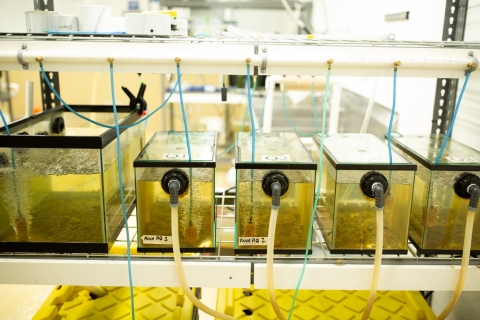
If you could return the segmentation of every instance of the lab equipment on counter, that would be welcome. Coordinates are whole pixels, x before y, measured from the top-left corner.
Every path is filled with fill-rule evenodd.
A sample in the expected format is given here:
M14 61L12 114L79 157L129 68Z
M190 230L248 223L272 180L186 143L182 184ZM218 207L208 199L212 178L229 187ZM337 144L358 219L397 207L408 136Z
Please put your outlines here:
M394 152L392 165L389 164L388 147L372 134L332 134L324 138L323 167L323 181L321 199L319 207L317 211L319 219L321 231L330 252L344 254L352 253L373 254L375 250L376 228L376 219L375 200L371 188L376 183L381 183L385 192L385 201L383 218L384 226L383 253L400 254L406 254L409 221L413 187L416 166ZM312 152L314 159L318 162L319 153L320 135L314 134L313 138L315 142Z
M180 248L182 252L215 252L215 194L216 142L217 133L211 132L189 132L192 162L189 162L186 144L186 132L157 132L134 162L137 198L138 241L138 252L172 252L171 212L169 186L170 180L176 180L180 183L178 213L179 234Z
M7 135L5 126L0 129L0 252L98 253L107 253L123 226L123 219L118 178L116 137L115 130L96 126L74 115L63 106L59 106L41 113L13 123L9 126L11 135ZM121 155L124 193L126 205L130 213L134 206L134 173L131 164L142 148L144 141L144 126L141 125L122 130L121 138ZM72 106L73 109L82 115L107 125L115 124L111 106ZM120 125L131 125L141 117L127 106L118 106Z
M236 187L237 193L235 223L235 253L253 254L258 253L266 253L270 215L272 208L272 184L277 181L281 186L281 195L276 228L275 245L274 253L305 253L311 211L313 206L315 175L316 165L298 137L293 133L255 133L255 142L256 146L254 162L252 162L251 132L241 132L236 135L236 160L235 167L237 172Z
M480 152L452 139L448 141L441 158L438 163L434 163L444 138L443 134L433 135L411 135L392 138L392 144L409 160L419 166L416 174L409 235L410 239L421 254L461 254L464 241L465 227L470 195L467 189L472 184L480 185ZM480 254L480 233L475 231L480 230L480 220L477 212L475 217L473 229L473 236L471 244L471 254Z

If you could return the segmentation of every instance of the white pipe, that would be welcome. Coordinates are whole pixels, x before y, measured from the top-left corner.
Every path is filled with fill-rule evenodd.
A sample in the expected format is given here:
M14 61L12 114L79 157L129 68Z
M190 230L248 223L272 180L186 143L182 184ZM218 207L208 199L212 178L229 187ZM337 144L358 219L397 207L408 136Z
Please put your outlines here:
M367 305L362 316L362 320L366 320L368 319L374 304L378 285L381 267L382 260L383 242L383 209L376 209L376 242L374 264L373 273L370 291L369 296L367 301Z
M367 108L365 116L363 121L362 126L360 130L360 133L366 133L366 132L371 116L375 100L376 90L377 90L378 78L375 78L374 81L374 86L372 92Z
M268 88L268 92L266 92L267 97L266 97L264 114L263 123L263 133L271 133L273 114L273 109L274 93L276 81L275 83L274 79L270 76L266 78L265 86Z
M457 284L453 295L451 299L445 308L438 317L438 320L445 320L454 308L459 299L464 287L465 282L468 269L470 254L472 235L474 221L475 215L475 211L471 210L468 210L467 214L465 232L461 266L460 272Z
M192 292L190 288L186 279L181 259L180 247L179 242L178 217L178 206L172 207L171 208L171 222L172 236L174 259L177 275L181 285L187 297L197 308L211 316L217 318L227 320L236 320L236 318L223 314L212 309L207 306L198 300Z
M32 81L26 81L25 98L25 117L29 117L29 116L33 115L34 105L34 82Z
M175 64L175 58L180 57L182 64L207 65L245 65L247 57L251 59L251 64L259 66L262 62L263 54L254 54L253 49L254 43L240 44L203 43L199 44L177 43L134 43L112 42L108 43L100 42L57 42L54 47L44 47L42 42L36 42L30 46L28 51L24 51L22 55L24 62L37 65L36 58L41 57L47 68L48 63L106 63L107 57L113 57L115 63L130 63ZM393 61L401 61L401 68L409 68L452 69L467 70L467 63L475 63L474 59L462 54L464 50L456 49L388 47L318 46L305 46L279 45L274 43L266 42L256 44L267 47L267 69L274 67L304 67L317 68L327 65L328 59L334 59L336 68L341 67L370 68L393 68ZM0 63L7 62L15 62L18 66L17 51L0 51Z
M299 19L295 16L295 14L291 8L286 0L281 0L282 3L285 9L290 16L299 27L303 29L305 26L304 22Z
M271 303L275 313L280 320L286 320L283 314L279 308L276 298L274 286L274 275L273 264L274 246L275 236L276 224L278 213L278 209L273 209L272 207L271 212L269 226L267 246L267 283L268 291Z

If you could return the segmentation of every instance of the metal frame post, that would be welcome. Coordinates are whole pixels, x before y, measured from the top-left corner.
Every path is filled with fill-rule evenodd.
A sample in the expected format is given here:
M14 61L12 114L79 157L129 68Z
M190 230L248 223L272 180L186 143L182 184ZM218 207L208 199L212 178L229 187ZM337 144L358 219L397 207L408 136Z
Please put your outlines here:
M457 94L458 79L438 78L437 82L432 122L431 133L445 133L449 125L453 115ZM466 17L468 4L468 0L446 0L446 5L442 39L442 41L463 41L466 21Z
M60 105L60 102L53 93L49 86L46 84L47 79L44 79L40 72L40 80L42 99L42 107L43 111L54 107ZM34 0L34 10L38 10L43 11L45 10L50 11L54 11L54 0L48 0L46 1L42 0ZM60 95L60 89L59 76L58 72L45 72L49 78L48 80Z

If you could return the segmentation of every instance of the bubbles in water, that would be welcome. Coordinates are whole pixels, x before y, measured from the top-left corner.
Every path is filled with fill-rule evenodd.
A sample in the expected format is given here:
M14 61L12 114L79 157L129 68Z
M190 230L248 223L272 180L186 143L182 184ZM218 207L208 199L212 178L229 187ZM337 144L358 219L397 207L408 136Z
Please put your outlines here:
M16 232L20 241L28 241L28 232L30 228L32 220L31 211L31 194L29 181L32 176L32 174L26 171L16 170L9 168L1 171L3 176L0 180L3 182L2 196L6 211L9 213L9 217L10 223Z

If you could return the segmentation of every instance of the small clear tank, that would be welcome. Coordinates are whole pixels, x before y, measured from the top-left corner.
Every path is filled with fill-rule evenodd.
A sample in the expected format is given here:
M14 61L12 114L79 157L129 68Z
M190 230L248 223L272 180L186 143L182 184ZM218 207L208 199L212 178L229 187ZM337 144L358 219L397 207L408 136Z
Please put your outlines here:
M466 194L462 194L462 185L469 181L478 183L480 172L480 152L466 146L450 138L437 165L435 161L445 136L434 134L430 135L412 135L392 138L392 144L409 160L419 166L415 180L414 194L409 234L410 240L421 254L462 254L467 209L469 201ZM474 222L471 250L472 254L480 254L480 211L477 211Z
M297 136L293 133L255 133L255 159L252 163L252 156L251 133L245 132L236 134L236 194L235 253L244 253L249 254L266 253L266 247L272 199L266 186L272 179L281 180L284 193L281 198L277 221L275 240L275 253L305 253L314 196L315 171L317 166ZM307 244L310 251L312 244Z
M0 128L0 252L100 253L107 253L123 227L123 219L118 178L116 135L115 130L97 126L77 117L63 106L59 106L28 118L9 124L11 135L7 135L6 128ZM134 209L135 194L133 168L131 164L144 145L144 124L121 131L121 153L123 184L126 205L129 213ZM114 125L113 110L111 106L72 106L76 111L85 116L108 125ZM137 113L132 113L128 106L117 106L120 125L131 125L141 117Z
M322 191L317 210L322 234L331 253L344 254L370 254L374 253L376 236L375 198L366 195L362 189L367 178L375 176L379 178L388 185L385 195L384 220L384 240L383 253L406 254L409 221L414 179L416 166L393 151L392 165L389 164L388 148L382 141L370 134L331 134L324 138L324 143L322 176ZM311 152L315 161L319 162L320 134L313 135L314 145Z
M215 234L215 190L216 144L217 134L213 132L189 132L189 137L192 161L189 163L185 132L171 132L157 132L152 138L134 162L136 183L137 205L138 252L172 252L172 242L170 196L168 192L168 177L174 177L181 180L185 188L180 190L178 216L180 251L185 252L214 252L216 247Z

